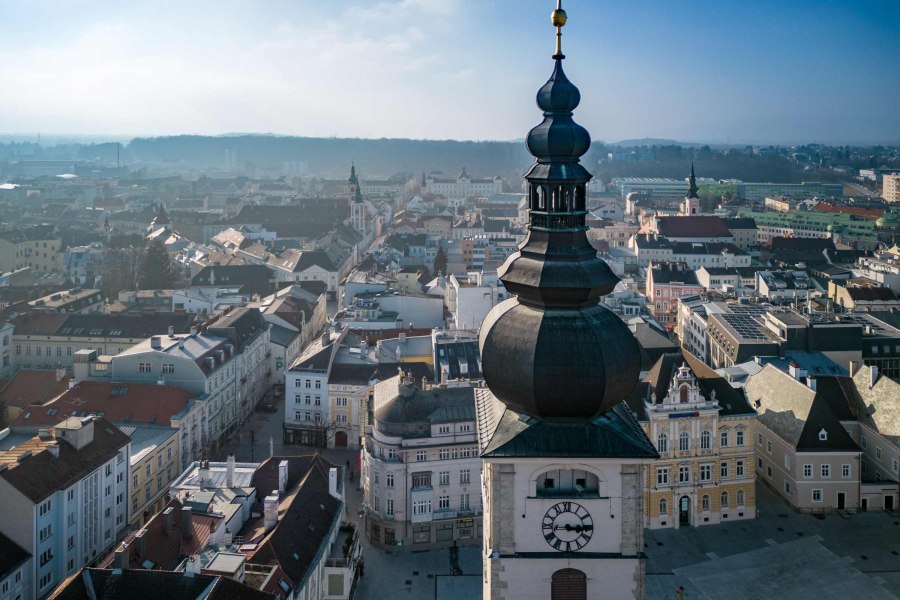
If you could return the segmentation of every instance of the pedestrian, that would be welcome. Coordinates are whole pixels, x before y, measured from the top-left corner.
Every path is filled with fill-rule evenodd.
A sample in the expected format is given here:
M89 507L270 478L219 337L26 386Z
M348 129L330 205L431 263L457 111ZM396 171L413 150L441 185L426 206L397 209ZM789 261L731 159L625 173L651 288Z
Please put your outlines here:
M676 600L684 600L685 595L684 594L684 590L683 586L679 586L676 590Z

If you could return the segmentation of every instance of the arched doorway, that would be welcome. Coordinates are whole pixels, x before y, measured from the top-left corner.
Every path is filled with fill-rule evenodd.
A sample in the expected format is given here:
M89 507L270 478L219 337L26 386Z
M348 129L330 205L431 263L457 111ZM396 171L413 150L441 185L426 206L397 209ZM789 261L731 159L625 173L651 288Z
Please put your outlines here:
M679 525L690 525L690 498L687 496L682 496L679 501Z
M342 431L337 431L335 434L335 447L347 447L348 443L348 437L346 432Z
M551 582L551 600L587 600L586 574L578 570L568 568L557 571L552 575Z

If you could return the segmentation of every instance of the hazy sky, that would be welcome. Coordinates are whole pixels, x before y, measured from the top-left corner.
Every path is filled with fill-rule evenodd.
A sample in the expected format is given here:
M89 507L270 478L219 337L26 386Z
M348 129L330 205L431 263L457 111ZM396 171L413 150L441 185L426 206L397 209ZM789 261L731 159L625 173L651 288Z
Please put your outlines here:
M532 98L552 69L553 31L548 22L553 0L187 0L126 1L0 0L0 133L151 134L261 132L315 136L483 139L517 139L541 119ZM599 140L656 137L715 142L900 142L900 0L796 1L787 0L633 1L563 0L570 19L564 33L567 73L582 91L583 101L575 116Z

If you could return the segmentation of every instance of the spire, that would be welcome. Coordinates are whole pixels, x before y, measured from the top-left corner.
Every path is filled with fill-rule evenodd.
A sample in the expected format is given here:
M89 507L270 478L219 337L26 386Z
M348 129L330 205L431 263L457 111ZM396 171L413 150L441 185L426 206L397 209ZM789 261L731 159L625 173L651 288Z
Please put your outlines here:
M580 92L567 78L562 68L561 29L567 18L558 1L550 22L557 30L557 49L553 74L537 93L537 103L543 114L543 121L529 132L525 144L536 160L525 175L528 186L529 219L527 236L517 252L510 256L497 273L512 297L492 309L482 324L480 339L483 375L493 395L511 409L540 419L583 421L609 411L634 389L640 370L640 353L633 335L623 321L599 303L600 297L610 293L619 280L588 242L586 234L586 183L593 177L579 161L590 147L590 134L573 120L572 112L580 103Z
M689 180L689 188L687 196L689 198L699 198L698 193L698 188L696 184L696 181L694 169L694 164L692 160L691 167L691 172Z
M562 35L561 30L566 23L567 19L567 15L561 6L561 0L557 0L557 7L551 14L551 23L556 29L556 50L553 58L561 60L565 58L561 49L561 39Z
M361 188L355 168L355 162L351 162L351 171L349 179L351 200L353 202L361 203L363 201L361 193Z

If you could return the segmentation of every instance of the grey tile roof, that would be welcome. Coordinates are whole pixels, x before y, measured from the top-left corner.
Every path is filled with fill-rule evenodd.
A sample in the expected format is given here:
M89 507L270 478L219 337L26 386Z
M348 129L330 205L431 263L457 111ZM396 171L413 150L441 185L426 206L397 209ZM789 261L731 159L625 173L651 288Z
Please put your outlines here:
M486 389L478 389L476 397L476 404L478 416L478 434L482 457L592 457L631 458L640 460L658 458L658 454L628 407L623 401L606 413L586 422L558 422L544 421L514 412L503 405Z

